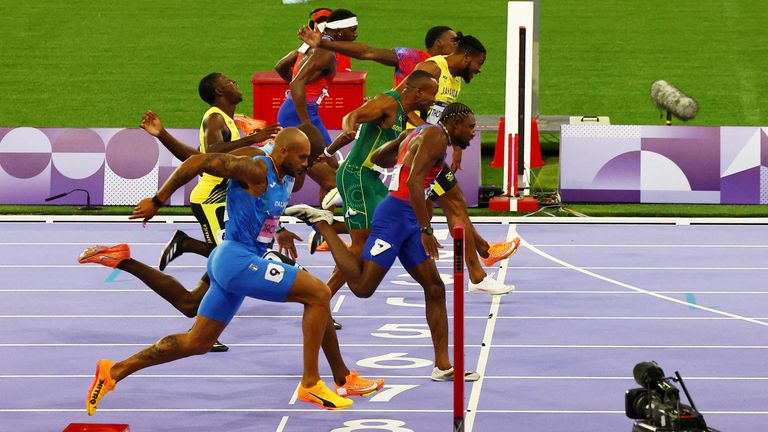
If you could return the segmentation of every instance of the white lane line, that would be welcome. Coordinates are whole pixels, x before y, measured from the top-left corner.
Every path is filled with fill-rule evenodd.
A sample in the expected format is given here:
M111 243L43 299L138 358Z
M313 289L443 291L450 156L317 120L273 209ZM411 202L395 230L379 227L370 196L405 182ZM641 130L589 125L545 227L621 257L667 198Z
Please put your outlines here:
M627 266L583 266L578 268L586 270L628 270L645 271L649 270L656 271L725 271L767 271L768 267L675 267ZM43 268L60 269L58 268L97 269L104 270L103 266L75 265L33 264L6 264L0 266L0 268L14 269ZM511 266L508 268L519 270L569 270L561 266ZM207 265L169 265L168 268L177 269L204 269ZM334 269L335 265L301 265L307 269ZM438 265L437 268L446 270L454 268L450 265ZM391 269L405 269L400 265L393 265Z
M741 320L755 324L768 327L768 322L761 321L751 318L711 308L660 294L630 285L611 278L606 277L569 263L546 253L522 239L520 242L533 252L548 260L552 261L572 270L582 273L600 280L626 288L630 290L663 300L708 312Z
M318 413L317 408L293 408L289 409L283 408L209 408L192 407L188 408L134 408L118 409L100 408L98 412L129 413L140 413L197 412L215 413L219 412L232 413L282 413L286 412L297 413ZM596 414L625 415L625 410L497 410L483 409L476 412L481 413L535 414ZM444 409L363 409L352 408L347 410L348 412L369 413L432 413L445 414L452 413L452 410ZM32 408L12 409L0 409L0 413L82 413L83 408ZM702 414L733 415L768 415L768 411L721 411L710 410L701 412Z
M117 293L121 292L136 293L143 293L154 292L150 289L133 288L129 289L90 289L68 288L63 289L33 288L9 288L5 289L0 289L0 294L7 292L22 293L53 292L60 292L65 293L69 292L76 293L84 292L93 293ZM514 294L545 295L639 295L642 293L624 290L619 291L605 290L516 290ZM687 290L683 291L653 291L660 294L695 294L699 295L703 294L720 295L767 295L768 291L706 291ZM421 293L416 289L393 290L385 289L379 289L377 293ZM394 303L399 302L402 297L390 297ZM447 290L447 294L453 290Z
M137 374L130 377L134 378L155 379L182 379L186 380L205 379L233 379L237 380L246 379L300 379L302 375L242 375L232 374L228 375L182 374L170 375L166 374L150 375ZM589 381L630 381L634 379L630 376L484 376L488 380L547 380L578 381L582 380ZM92 378L94 374L18 374L14 375L0 375L1 379L73 379ZM768 381L768 377L686 377L686 381ZM378 378L411 380L418 379L429 379L429 376L395 376L377 375ZM320 376L324 379L330 379L334 377L330 376Z
M496 319L505 320L595 320L604 320L608 321L615 320L657 321L661 320L676 321L740 321L740 318L726 317L681 317L659 316L549 316L500 316ZM172 319L183 318L179 315L0 315L0 319L69 319L73 318L88 319L132 319L136 318L143 319ZM353 315L337 315L339 319L424 319L419 315L386 315L382 316L376 315L357 316ZM293 320L302 319L301 315L239 315L235 318L248 319L286 319ZM487 315L465 316L464 319L479 320L489 319ZM753 317L759 320L768 320L768 317ZM449 319L453 319L453 315L448 315Z
M522 349L750 349L757 350L768 349L768 345L600 345L578 344L495 344L493 348ZM145 347L153 342L149 341L145 343L0 343L0 348L14 348L27 347L31 348L46 347ZM419 344L394 343L390 342L378 344L354 343L341 343L340 347L387 348L395 347L428 348L434 347L431 343ZM302 343L229 343L226 345L236 347L281 347L285 348L298 347L303 347ZM477 344L464 345L470 348L478 348ZM450 348L454 344L449 344ZM487 344L482 347L487 348Z
M693 248L709 248L722 249L726 248L743 249L754 249L768 248L768 245L760 244L533 244L537 247L568 248L667 248L678 249ZM94 242L0 242L0 247L5 246L92 246ZM449 233L449 229L434 229L434 235L439 240L447 240ZM164 246L166 242L131 242L130 246ZM307 245L307 242L296 242L295 245Z
M620 377L615 376L613 377L603 376L605 377L577 376L489 376L485 379L497 379L520 380L597 380L615 380L626 381L633 380L632 376ZM696 380L707 381L751 381L755 380L762 381L768 381L768 377L685 377L686 381Z
M150 315L146 314L142 315L130 315L126 314L112 315L100 314L102 315L0 315L0 319L6 318L11 319L42 318L49 319L62 319L79 318L83 319L102 318L107 319L138 318L142 319L153 318L185 318L181 315ZM424 319L424 316L414 315L378 315L356 316L350 315L340 317L365 319L369 318L376 319ZM276 315L272 316L266 315L236 315L235 318L252 319L264 319L286 318L294 320L303 318L301 315ZM484 319L488 317L484 315L482 316L474 316L471 318ZM450 315L449 318L454 318Z
M301 384L301 382L299 382L296 386L289 401L289 405L294 405L297 401L298 397L298 393L299 387Z
M504 349L691 349L736 350L746 349L751 350L759 350L768 349L768 345L597 345L575 344L495 344L493 348ZM144 343L70 343L0 343L0 348L18 348L27 347L31 348L82 347L146 347L151 341ZM354 343L341 343L340 347L385 348L398 347L421 348L433 348L432 344L412 344L400 343L376 344ZM300 343L232 343L227 346L246 348L271 348L300 348L304 345ZM475 344L464 345L469 348L482 348ZM453 343L448 345L453 348Z
M240 375L236 374L224 375L220 374L216 375L196 374L178 374L174 375L164 374L136 374L131 376L132 378L163 379L167 378L174 379L265 379L280 378L278 379L292 378L301 379L302 375L298 374L290 375ZM16 375L0 375L0 378L19 378L23 379L36 378L60 378L64 379L75 378L93 378L93 374L57 374L59 375L49 374L32 375L30 374L20 374ZM424 380L429 380L431 376L427 375L422 376L418 375L377 375L378 378L411 380L415 379ZM320 375L325 380L333 380L333 375ZM631 377L626 379L632 379Z
M276 430L276 432L282 432L284 429L288 421L289 417L290 416L283 416Z
M74 343L70 344L66 343L0 343L0 348L11 348L28 347L32 348L43 347L132 347L145 347L152 344L151 340L144 343ZM359 344L353 343L343 343L339 345L342 347L360 347L369 348L373 347L380 348L403 347L420 348L418 347L431 348L434 346L428 343L422 344L395 343L391 342L390 343L372 344L363 343ZM240 347L275 347L282 348L303 347L303 343L228 343L227 346ZM475 349L478 345L466 345Z
M337 313L339 310L341 306L344 301L346 296L342 294L340 296L339 294L336 302L332 310L332 313Z
M540 247L575 248L659 248L715 248L719 249L726 248L768 248L768 245L756 244L678 244L536 244L533 246Z
M501 296L492 296L491 304L489 314L489 318L486 324L485 332L482 339L483 343L479 355L477 371L480 375L480 379L473 384L466 409L465 420L465 427L467 432L472 432L475 418L484 380L484 377L492 344L493 336L501 302ZM508 267L509 257L502 261L497 276L497 283L504 283ZM516 226L512 223L508 229L506 241L510 241L517 236Z
M768 345L597 345L575 344L496 344L493 348L509 348L518 349L522 348L543 349L758 349L756 350L768 349Z
M297 413L304 412L318 414L318 408L221 408L211 408L191 407L189 408L135 408L117 409L99 408L99 412L128 413L134 413L138 412L147 413L190 412L195 413L199 412L214 413L220 412L235 413L276 413L293 412ZM360 409L352 408L345 411L350 412L377 413L451 413L453 410L441 409ZM0 409L0 413L59 413L68 412L83 413L83 408L32 408L12 409Z

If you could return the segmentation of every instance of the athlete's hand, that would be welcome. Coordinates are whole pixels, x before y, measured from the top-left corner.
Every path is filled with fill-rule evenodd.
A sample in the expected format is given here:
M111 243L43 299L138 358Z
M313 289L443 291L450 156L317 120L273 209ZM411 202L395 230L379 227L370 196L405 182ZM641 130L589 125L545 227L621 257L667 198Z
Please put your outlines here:
M322 160L329 166L335 170L338 170L339 166L339 161L335 152L331 157L328 157L324 155L322 155Z
M287 229L282 229L275 234L275 239L279 247L279 253L286 255L295 260L299 257L298 256L294 241L294 240L303 241L299 236Z
M153 136L158 137L164 128L162 123L158 115L151 111L145 112L141 122L140 127L146 131Z
M459 146L454 146L453 149L452 160L451 165L450 167L453 172L457 172L458 170L462 169L461 165L462 157L462 150Z
M422 243L424 248L426 252L431 258L435 260L439 259L439 254L438 249L444 248L437 240L433 235L429 235L422 232Z
M298 38L308 45L313 48L317 47L320 43L322 39L322 33L311 29L306 25L300 28L298 32Z
M283 129L279 124L273 124L263 129L253 132L251 136L253 137L256 142L260 142L271 139L274 139L278 133Z
M146 226L146 223L156 214L160 207L156 206L152 199L148 197L143 199L134 207L132 215L129 216L128 219L143 219L142 226Z
M342 131L338 137L337 136L336 140L343 140L348 143L355 139L355 138L357 134L357 130L356 126L358 126L356 124L354 128L348 128L343 123L342 127Z

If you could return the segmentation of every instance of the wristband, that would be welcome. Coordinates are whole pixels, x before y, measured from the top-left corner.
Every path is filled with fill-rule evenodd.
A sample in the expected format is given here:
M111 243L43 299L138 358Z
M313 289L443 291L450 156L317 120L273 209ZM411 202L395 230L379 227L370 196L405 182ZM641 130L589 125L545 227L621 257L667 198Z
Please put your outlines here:
M283 226L282 222L279 222L277 227L275 231L276 233L281 231L285 229L284 224Z
M330 158L334 157L334 154L336 153L329 153L327 147L325 147L323 151L324 155Z
M157 207L161 207L163 206L163 202L162 202L158 199L157 195L154 195L151 199L152 203Z

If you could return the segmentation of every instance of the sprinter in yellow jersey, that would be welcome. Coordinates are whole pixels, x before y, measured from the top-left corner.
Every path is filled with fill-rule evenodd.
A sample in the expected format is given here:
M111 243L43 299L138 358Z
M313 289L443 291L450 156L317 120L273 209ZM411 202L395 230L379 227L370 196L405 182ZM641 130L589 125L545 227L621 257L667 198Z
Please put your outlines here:
M279 125L273 125L258 133L241 138L233 119L237 104L242 101L242 95L235 81L218 72L208 75L201 80L198 89L201 98L211 106L203 116L199 133L201 153L226 153L235 149L251 145L274 136L279 129ZM224 207L226 195L226 183L223 179L204 173L190 195L190 202L193 213L202 226L204 237L210 249L220 242L222 237Z

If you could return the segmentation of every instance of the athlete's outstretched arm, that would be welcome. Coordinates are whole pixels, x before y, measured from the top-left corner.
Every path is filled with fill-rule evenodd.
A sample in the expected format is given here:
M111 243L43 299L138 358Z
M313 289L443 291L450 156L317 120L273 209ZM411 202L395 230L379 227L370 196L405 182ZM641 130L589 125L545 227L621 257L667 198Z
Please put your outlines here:
M262 161L253 159L249 157L218 153L192 155L178 167L153 197L142 199L135 207L129 219L142 219L145 223L155 215L163 203L167 201L174 192L198 175L205 173L221 177L226 177L247 184L249 188L258 187L266 181L266 164Z
M231 141L225 141L223 133L229 129L223 116L217 113L213 113L207 117L203 123L205 146L206 144L206 153L226 153L239 148L246 147L271 138L274 139L277 134L280 130L280 126L276 124L271 125L262 130L237 140Z
M371 156L371 162L383 168L392 168L397 162L398 151L401 144L412 131L411 129L404 131L395 139L386 143L377 149Z
M159 116L155 113L151 111L145 112L141 122L140 127L151 135L155 137L179 160L184 161L192 155L199 154L198 150L179 141L165 129Z
M183 162L189 157L201 153L196 149L183 143L177 139L165 129L159 116L155 113L151 111L147 111L144 115L140 126L151 135L157 138L175 157ZM240 146L228 153L235 155L255 156L265 154L262 150L256 148L245 146Z
M375 61L385 65L394 67L398 66L398 57L393 49L388 49L373 47L363 43L343 41L322 40L322 33L311 29L305 25L300 29L298 34L299 38L311 47L317 47L336 52L357 59Z

